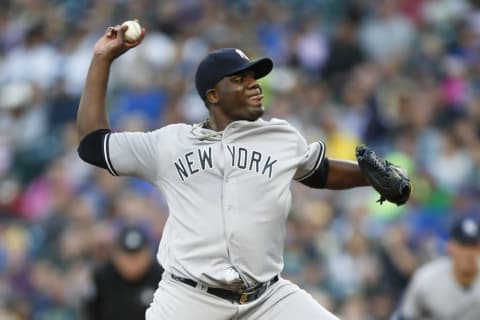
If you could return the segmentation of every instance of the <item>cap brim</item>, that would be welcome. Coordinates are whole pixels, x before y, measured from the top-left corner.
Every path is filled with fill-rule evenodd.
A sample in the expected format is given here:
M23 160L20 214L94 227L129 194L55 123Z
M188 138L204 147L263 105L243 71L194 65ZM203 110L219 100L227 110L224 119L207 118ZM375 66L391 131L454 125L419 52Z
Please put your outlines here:
M248 62L243 65L225 76L230 76L247 70L251 70L254 71L255 77L257 79L263 78L271 72L273 68L273 61L269 58L262 58L257 60Z
M480 239L471 237L463 236L454 236L453 238L452 236L452 240L461 245L474 246L480 245Z

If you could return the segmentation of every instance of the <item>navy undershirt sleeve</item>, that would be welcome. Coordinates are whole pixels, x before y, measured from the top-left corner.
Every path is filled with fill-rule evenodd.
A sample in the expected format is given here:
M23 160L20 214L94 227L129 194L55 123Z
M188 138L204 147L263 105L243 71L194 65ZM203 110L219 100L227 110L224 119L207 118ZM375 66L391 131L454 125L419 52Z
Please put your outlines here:
M81 140L77 150L80 158L84 161L95 166L103 168L108 170L108 168L105 157L103 143L106 135L112 131L109 129L98 129L88 134Z
M321 188L325 188L328 176L329 164L329 160L325 157L319 167L308 177L304 179L299 181L301 183L309 187L314 188L320 189Z

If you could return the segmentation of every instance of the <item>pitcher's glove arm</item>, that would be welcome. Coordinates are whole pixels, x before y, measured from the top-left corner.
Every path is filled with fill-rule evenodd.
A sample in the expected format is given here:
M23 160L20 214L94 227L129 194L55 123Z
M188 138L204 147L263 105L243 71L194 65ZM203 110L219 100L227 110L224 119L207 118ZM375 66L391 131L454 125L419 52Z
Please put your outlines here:
M375 190L380 194L380 198L377 202L381 204L386 200L396 204L399 206L406 203L408 200L412 189L411 184L406 172L403 168L396 166L376 155L374 151L366 146L362 145L356 147L356 157L360 168L364 176Z

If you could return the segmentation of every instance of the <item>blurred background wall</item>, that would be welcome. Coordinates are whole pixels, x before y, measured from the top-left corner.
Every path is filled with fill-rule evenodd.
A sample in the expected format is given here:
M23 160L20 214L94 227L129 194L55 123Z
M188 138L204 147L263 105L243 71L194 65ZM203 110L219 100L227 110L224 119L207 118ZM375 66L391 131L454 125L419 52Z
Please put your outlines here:
M94 43L107 27L137 17L148 32L143 43L113 63L108 99L111 126L116 130L151 130L172 122L194 122L204 120L207 113L193 86L193 76L197 64L207 51L221 47L240 47L252 58L268 55L275 61L275 71L263 80L267 117L285 118L298 128L309 141L325 140L329 157L354 159L354 146L364 142L392 161L407 168L414 184L412 198L405 207L375 204L378 195L367 187L341 192L311 190L293 182L294 202L288 224L284 275L310 291L321 303L345 319L387 319L397 305L411 273L424 262L445 253L446 224L458 215L480 216L480 0L312 0L308 1L188 0L163 1L143 0L0 0L0 319L82 319L82 303L91 293L90 277L93 269L110 257L114 236L122 224L137 223L147 229L154 254L168 213L164 197L149 184L135 179L111 177L108 172L88 166L77 157L76 112Z

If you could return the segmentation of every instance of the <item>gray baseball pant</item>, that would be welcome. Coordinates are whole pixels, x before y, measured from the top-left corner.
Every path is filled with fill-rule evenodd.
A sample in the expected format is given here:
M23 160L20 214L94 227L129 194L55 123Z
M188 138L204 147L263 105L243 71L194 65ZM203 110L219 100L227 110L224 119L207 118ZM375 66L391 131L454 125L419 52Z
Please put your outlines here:
M166 272L154 295L153 301L146 312L146 320L268 320L289 320L293 319L310 320L340 320L324 308L306 292L291 282L282 278L266 290L264 294L254 301L240 305L207 293L200 288L195 288L173 279Z

